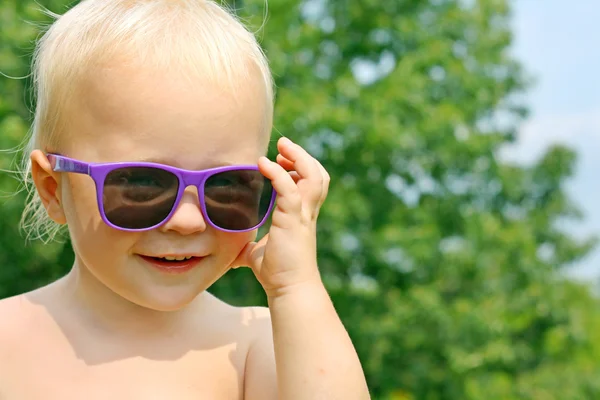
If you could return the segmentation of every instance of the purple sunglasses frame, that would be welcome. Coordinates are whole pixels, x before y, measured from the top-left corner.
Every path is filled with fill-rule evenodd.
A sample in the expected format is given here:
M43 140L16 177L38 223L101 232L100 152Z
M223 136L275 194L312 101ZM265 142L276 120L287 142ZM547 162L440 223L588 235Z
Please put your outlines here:
M96 186L97 204L103 222L115 229L123 231L140 232L155 229L168 222L177 209L185 190L189 186L196 186L199 193L199 202L202 214L206 222L212 227L220 231L236 233L252 231L259 228L265 223L273 209L277 193L273 188L269 207L262 220L256 225L250 228L242 230L228 230L214 224L208 216L203 193L206 180L217 173L240 170L258 170L257 165L239 165L219 167L196 171L182 169L162 164L149 162L122 162L100 163L89 163L52 153L46 155L54 172L76 173L89 175L93 180ZM125 228L115 225L109 221L104 212L103 199L104 182L107 175L115 169L135 167L157 168L172 173L179 181L177 196L172 209L167 217L156 225L146 228L135 229Z

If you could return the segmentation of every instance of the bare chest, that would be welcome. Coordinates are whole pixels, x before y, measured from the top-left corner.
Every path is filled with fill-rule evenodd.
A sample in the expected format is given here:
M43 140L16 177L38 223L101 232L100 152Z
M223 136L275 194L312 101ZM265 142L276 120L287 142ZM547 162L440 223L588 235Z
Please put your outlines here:
M160 399L179 400L194 399L237 400L243 398L244 355L240 354L235 344L229 344L216 348L183 350L183 347L146 352L135 349L125 352L107 348L92 350L86 354L78 354L66 348L42 349L19 344L18 348L0 361L0 400L74 399L145 400Z

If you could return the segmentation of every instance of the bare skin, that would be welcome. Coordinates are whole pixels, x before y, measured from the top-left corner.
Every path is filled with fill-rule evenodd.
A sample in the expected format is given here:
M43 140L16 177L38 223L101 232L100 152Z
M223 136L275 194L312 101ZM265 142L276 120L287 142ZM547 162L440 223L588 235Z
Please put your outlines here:
M69 302L63 291L68 278L30 293L0 301L0 385L0 399L171 399L245 399L247 364L249 352L260 339L272 340L268 310L264 308L235 308L207 293L202 294L185 309L186 314L194 314L193 318L142 334L135 334L134 328L143 329L143 320L126 333L108 329L79 307ZM261 370L260 374L275 374L272 367Z
M64 140L53 148L37 149L31 153L33 179L48 215L58 224L67 224L76 259L69 276L37 291L0 302L0 399L133 399L362 400L370 398L358 356L321 281L316 260L316 220L327 193L329 178L322 166L301 147L287 140L279 140L276 162L263 158L269 138L264 131L265 104L256 100L265 98L259 77L244 83L234 95L202 82L193 83L159 72L115 65L93 71L74 94ZM153 161L194 171L229 164L257 164L262 174L271 181L278 195L268 234L255 243L256 232L224 232L208 225L199 206L198 188L188 187L172 217L158 228L142 232L125 232L108 227L99 216L94 182L86 175L54 172L44 152L58 153L87 162ZM231 268L249 266L267 294L269 309L241 309L230 307L205 291ZM198 265L184 274L170 274L149 265L143 257L190 256L202 258Z

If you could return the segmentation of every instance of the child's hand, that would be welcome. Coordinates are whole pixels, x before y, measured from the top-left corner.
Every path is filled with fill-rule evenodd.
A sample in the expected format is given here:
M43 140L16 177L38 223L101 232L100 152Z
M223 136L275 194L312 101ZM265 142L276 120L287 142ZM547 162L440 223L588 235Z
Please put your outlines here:
M251 268L269 297L276 297L300 286L321 282L317 266L316 245L316 223L320 208L327 195L329 183L329 175L318 161L307 153L303 148L286 138L281 138L278 143L277 163L264 158L259 159L259 168L262 174L270 180L278 194L277 203L272 216L272 224L268 234L258 242L249 243L233 265L243 265Z
M249 351L247 361L248 369L259 369L260 373L253 373L248 376L248 397L265 398L264 393L274 393L270 398L297 399L323 398L357 400L371 399L359 358L322 282L317 268L316 249L316 223L320 208L326 198L329 182L329 176L320 163L299 146L285 139L278 141L279 154L275 163L263 158L259 162L259 169L273 184L278 196L269 233L257 243L249 243L240 254L234 265L249 265L267 293L270 319L270 324L264 324L260 335L253 344L255 351Z

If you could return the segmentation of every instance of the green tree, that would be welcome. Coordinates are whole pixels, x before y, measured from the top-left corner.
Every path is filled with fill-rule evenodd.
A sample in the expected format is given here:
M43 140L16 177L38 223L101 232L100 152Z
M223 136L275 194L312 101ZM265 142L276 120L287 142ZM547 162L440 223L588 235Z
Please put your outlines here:
M17 151L27 133L31 119L30 109L33 105L29 89L30 85L29 67L35 39L39 32L36 23L47 22L35 1L0 0L0 148L2 152L0 159L0 167L2 171L0 178L0 234L2 238L0 245L0 298L30 290L57 278L68 269L71 251L60 244L43 245L39 243L26 244L18 226L25 199L17 174L14 173L19 154ZM64 10L65 1L50 1L42 4L56 11Z
M572 172L576 156L566 148L554 147L535 165L529 168L501 163L497 152L513 140L527 109L518 102L528 83L517 60L510 58L510 4L508 0L389 0L384 2L372 0L269 0L269 17L259 33L275 74L278 90L274 136L284 134L304 145L323 162L333 178L330 193L319 221L319 253L321 270L337 307L359 350L375 399L585 399L600 396L597 362L600 348L592 339L600 326L597 301L586 287L560 279L561 270L587 253L594 241L578 242L560 229L560 221L581 217L562 188ZM0 209L1 253L0 298L31 289L57 277L68 269L72 255L68 246L32 244L25 246L16 229L23 195L8 200ZM16 76L27 75L35 27L24 22L44 20L32 1L0 0L0 71ZM0 148L14 148L27 130L29 116L24 95L29 80L0 79ZM266 304L263 293L249 270L234 270L211 289L234 304ZM263 26L264 0L230 0L242 18L256 28ZM18 183L7 175L0 177L0 189L10 192ZM39 1L54 12L63 12L66 1ZM7 154L1 167L9 169L11 160Z
M596 301L582 288L557 279L559 270L586 254L593 242L577 242L558 228L560 220L580 217L562 188L572 171L576 156L566 148L554 148L531 169L503 164L496 155L503 146L513 141L526 110L518 100L529 83L518 62L507 52L511 42L509 2L501 0L457 1L340 1L316 0L301 2L270 0L268 22L260 34L278 80L275 129L303 144L321 159L333 177L331 192L320 221L320 265L334 299L362 355L374 395L395 395L421 399L589 398L599 394L592 364L571 362L570 357L589 356L593 331L586 330L577 310ZM246 1L241 15L260 27L264 1ZM549 376L568 369L570 379L559 384ZM237 288L236 283L223 281L227 288Z

